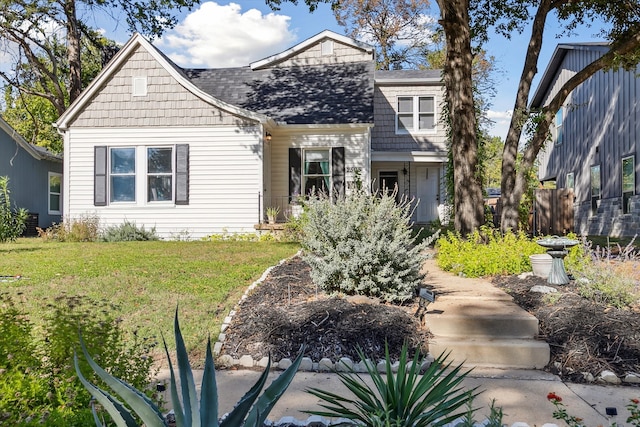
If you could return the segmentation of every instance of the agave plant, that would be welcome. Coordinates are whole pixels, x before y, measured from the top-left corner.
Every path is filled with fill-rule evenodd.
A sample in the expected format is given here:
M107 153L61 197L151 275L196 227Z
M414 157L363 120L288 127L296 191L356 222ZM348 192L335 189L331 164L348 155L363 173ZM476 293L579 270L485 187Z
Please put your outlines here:
M460 385L463 379L471 371L462 371L461 364L453 368L446 361L448 355L441 355L421 374L421 367L425 358L417 354L412 364L408 359L408 350L406 342L402 347L397 374L393 374L388 345L385 346L385 377L381 374L373 363L366 363L367 371L374 385L370 387L361 376L348 366L344 372L336 372L342 383L355 397L344 396L312 387L306 391L327 403L319 404L327 411L306 411L306 413L328 417L345 418L353 421L358 425L376 427L386 426L401 427L415 427L438 426L469 415L465 408L470 407L477 394L476 388L466 391ZM367 360L362 351L358 349L358 354L361 360Z
M215 376L215 370L210 342L207 345L200 401L198 401L194 379L187 353L178 322L178 311L176 310L174 324L178 370L179 374L181 398L178 389L176 378L166 342L165 349L169 363L171 400L173 404L177 427L262 427L270 411L289 386L302 359L304 351L300 353L291 366L281 374L260 394L266 382L269 372L268 366L264 371L256 383L242 398L222 421L219 420L218 407L218 393ZM128 427L139 425L128 407L135 412L145 427L164 427L168 425L159 408L142 392L128 384L112 376L99 366L90 356L81 338L81 346L84 357L94 371L116 394L112 394L94 385L85 378L79 368L78 357L74 354L74 363L77 375L82 383L99 404L103 406L117 426ZM94 408L94 419L98 427L103 425ZM124 402L119 400L118 395Z

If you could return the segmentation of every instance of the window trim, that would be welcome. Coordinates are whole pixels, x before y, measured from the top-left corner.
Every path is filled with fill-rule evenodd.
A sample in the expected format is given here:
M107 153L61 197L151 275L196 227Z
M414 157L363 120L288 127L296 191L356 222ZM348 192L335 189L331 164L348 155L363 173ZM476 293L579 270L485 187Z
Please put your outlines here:
M63 202L62 198L63 192L62 184L63 174L49 171L48 174L48 178L47 182L48 188L48 215L62 215L62 202ZM51 177L58 177L60 181L60 193L53 193L51 190ZM59 208L58 210L51 210L51 196L56 194L59 198L58 204Z
M139 183L138 148L137 146L110 146L107 150L107 177L108 205L137 205L139 200L138 193L140 189ZM120 149L133 149L134 155L134 168L133 173L114 174L112 171L112 150L117 150ZM134 179L133 200L123 201L117 201L113 199L113 184L112 177L115 176L133 176Z
M174 204L176 197L175 185L176 179L176 150L175 145L158 145L160 146L153 145L148 146L144 146L145 155L144 160L145 164L144 171L144 193L145 191L144 203L153 205L160 204ZM171 200L150 200L149 193L149 176L171 176ZM171 173L149 173L149 149L170 149L171 153L170 157L171 163Z
M434 94L421 94L419 95L399 95L396 97L395 114L395 133L398 135L425 134L433 134L437 133L437 96ZM399 119L401 115L407 116L409 112L401 112L399 106L400 99L408 99L408 98L412 99L412 110L411 112L413 120L412 125L412 129L406 130L401 129L399 125ZM419 129L420 116L426 114L433 115L433 128L429 129ZM429 112L422 112L419 110L420 106L420 98L430 98L433 102L433 111Z
M566 174L565 181L565 188L568 189L575 189L575 176L574 172L570 172ZM569 177L571 177L571 185L569 185Z
M555 130L554 145L560 145L563 143L564 135L563 129L564 115L564 108L561 106L556 113L554 122ZM558 116L560 116L560 123L558 123Z
M635 161L635 154L622 157L621 162L621 184L622 204L623 214L627 214L631 211L630 206L630 198L635 195L636 191L636 184ZM631 160L633 168L633 172L632 176L633 182L633 190L625 192L624 171L624 164L626 160Z
M302 154L301 185L302 189L305 196L309 195L306 190L306 185L308 175L315 178L322 177L328 177L329 186L328 191L329 194L332 194L333 188L332 151L331 147L304 147L302 150ZM305 172L306 154L312 151L323 151L328 153L328 173L318 174L309 174Z
M592 214L596 214L599 203L597 202L601 199L602 191L602 184L601 165L597 164L590 167L590 196L591 202ZM593 181L594 173L594 168L597 168L598 172L598 193L596 196L593 191L594 189L594 179Z

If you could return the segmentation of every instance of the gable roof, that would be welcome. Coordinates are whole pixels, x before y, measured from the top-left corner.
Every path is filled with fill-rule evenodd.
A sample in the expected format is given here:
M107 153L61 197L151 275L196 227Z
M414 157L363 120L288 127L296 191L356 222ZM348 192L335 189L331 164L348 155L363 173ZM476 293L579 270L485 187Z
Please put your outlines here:
M22 148L33 157L38 160L48 160L60 163L62 162L62 156L53 153L43 147L37 146L29 143L3 119L0 116L0 129L6 133L18 146Z
M324 39L332 39L351 47L362 50L368 53L373 53L373 46L352 39L329 30L325 30L309 38L287 50L286 50L250 64L251 69L256 70L268 67L282 61L294 56L320 41Z
M604 55L608 50L609 42L587 42L585 43L565 43L557 45L546 69L542 76L537 88L530 102L530 108L540 108L548 91L553 83L568 52L574 50L589 50L599 52Z
M180 68L141 35L137 32L118 52L107 65L63 114L59 118L54 125L59 129L64 131L90 100L99 92L103 85L119 68L136 48L142 47L180 84L196 96L216 107L236 115L261 122L268 122L269 118L261 114L238 107L215 98L199 89L188 79Z
M266 69L254 69L250 67L214 69L189 69L184 71L190 80L203 91L217 98L234 105L269 116L281 124L356 124L373 123L373 76L375 65L373 61L322 65L282 67Z

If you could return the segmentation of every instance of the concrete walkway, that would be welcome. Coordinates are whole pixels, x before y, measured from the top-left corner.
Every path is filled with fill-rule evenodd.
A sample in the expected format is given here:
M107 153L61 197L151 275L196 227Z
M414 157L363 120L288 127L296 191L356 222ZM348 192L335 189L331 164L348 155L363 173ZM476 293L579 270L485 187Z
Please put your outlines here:
M463 382L464 388L478 387L482 392L475 402L476 412L475 421L483 421L489 414L490 403L494 400L497 407L501 407L504 413L503 423L509 425L522 421L530 426L541 426L547 422L563 426L565 422L553 419L554 405L547 400L547 394L553 392L561 397L569 414L583 418L585 426L607 426L614 422L624 426L629 413L625 407L632 398L640 398L640 388L628 386L570 384L562 382L559 377L539 370L515 369L499 369L476 366ZM513 304L510 297L486 280L461 278L440 270L433 260L427 260L424 268L428 272L426 283L435 288L442 308L456 303L465 304L481 299L494 301L495 307ZM291 385L272 411L268 420L278 421L285 417L293 417L301 421L309 418L304 410L322 410L317 399L305 391L311 387L346 395L349 393L336 374L325 372L301 372L297 373ZM221 370L216 372L221 414L229 412L235 404L256 381L261 372L246 370ZM158 380L169 380L168 371L161 371ZM607 408L615 408L618 415L613 417L607 416ZM195 370L196 384L200 385L202 372ZM273 371L267 384L281 372ZM370 381L367 375L360 374L365 381ZM429 311L439 305L431 304ZM168 392L164 400L170 401ZM499 308L489 308L490 313Z

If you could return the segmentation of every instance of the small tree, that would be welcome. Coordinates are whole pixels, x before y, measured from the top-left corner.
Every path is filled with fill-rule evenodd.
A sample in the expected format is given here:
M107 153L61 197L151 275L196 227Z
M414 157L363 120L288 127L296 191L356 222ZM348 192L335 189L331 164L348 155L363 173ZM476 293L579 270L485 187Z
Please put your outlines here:
M10 193L8 186L9 178L6 176L0 176L0 244L9 241L14 241L24 230L26 226L26 222L28 215L28 210L21 208L11 208Z
M397 202L395 193L389 194L368 195L360 191L335 200L323 195L310 199L305 211L302 245L305 250L304 258L311 267L311 276L314 282L326 291L374 296L390 302L401 302L413 298L416 289L424 277L420 270L425 257L423 252L428 242L416 244L411 228L412 201L404 198Z

